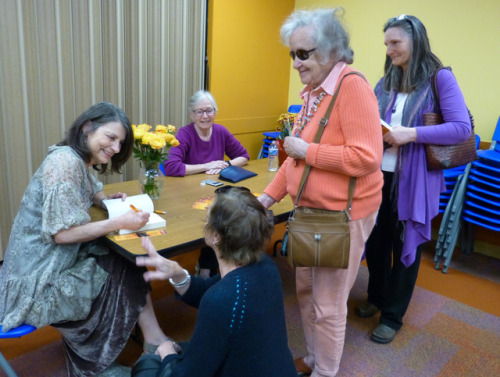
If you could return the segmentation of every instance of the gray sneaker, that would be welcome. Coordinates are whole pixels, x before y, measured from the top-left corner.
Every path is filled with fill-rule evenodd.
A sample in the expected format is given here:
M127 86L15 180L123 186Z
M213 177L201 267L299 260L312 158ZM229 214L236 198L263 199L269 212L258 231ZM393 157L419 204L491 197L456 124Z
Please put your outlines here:
M395 337L397 332L397 330L393 329L388 326L383 324L379 324L372 333L370 337L371 340L377 343L384 344L390 343Z
M362 318L369 318L376 314L379 310L376 306L367 301L365 301L355 308L355 311L356 315Z

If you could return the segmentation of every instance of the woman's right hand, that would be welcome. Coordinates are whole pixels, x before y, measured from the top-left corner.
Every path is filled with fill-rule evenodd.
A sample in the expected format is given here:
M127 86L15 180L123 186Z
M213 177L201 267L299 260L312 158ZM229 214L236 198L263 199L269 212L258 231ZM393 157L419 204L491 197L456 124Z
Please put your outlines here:
M185 277L185 273L178 263L170 260L159 255L149 237L142 237L142 247L147 251L148 255L147 257L136 257L136 266L145 266L155 268L155 270L149 270L144 274L144 278L146 281L155 280L164 280L177 277Z
M149 220L150 214L141 210L137 212L131 209L131 210L122 215L120 219L122 223L121 228L126 229L137 230L141 228L146 225Z
M228 163L222 160L218 160L216 161L212 161L205 164L205 173L208 174L219 174L221 170L229 166Z

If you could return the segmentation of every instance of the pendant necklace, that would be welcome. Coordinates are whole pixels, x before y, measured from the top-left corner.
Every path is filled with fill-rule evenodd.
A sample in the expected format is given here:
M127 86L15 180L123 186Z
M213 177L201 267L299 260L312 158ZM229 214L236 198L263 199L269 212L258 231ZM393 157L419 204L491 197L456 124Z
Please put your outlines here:
M319 106L326 95L326 92L322 91L320 94L316 99L312 105L310 110L304 116L305 109L303 108L301 113L300 114L297 124L299 125L295 131L295 137L300 137L300 135L302 131L306 125L310 120L314 113L316 113Z

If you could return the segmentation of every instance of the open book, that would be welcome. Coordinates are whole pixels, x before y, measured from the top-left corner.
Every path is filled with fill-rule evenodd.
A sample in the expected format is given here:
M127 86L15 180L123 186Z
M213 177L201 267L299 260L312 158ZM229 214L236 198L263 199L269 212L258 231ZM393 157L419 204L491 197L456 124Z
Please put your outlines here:
M381 123L382 129L383 134L387 134L385 133L392 131L392 126L387 123L382 119L380 119Z
M146 194L140 194L142 195L128 196L124 202L121 198L105 200L103 201L108 211L109 218L117 217L131 210L130 204L143 211L150 213L150 217L148 223L143 227L138 230L121 229L117 232L121 235L136 232L145 231L166 226L166 220L154 212L154 205L150 197Z

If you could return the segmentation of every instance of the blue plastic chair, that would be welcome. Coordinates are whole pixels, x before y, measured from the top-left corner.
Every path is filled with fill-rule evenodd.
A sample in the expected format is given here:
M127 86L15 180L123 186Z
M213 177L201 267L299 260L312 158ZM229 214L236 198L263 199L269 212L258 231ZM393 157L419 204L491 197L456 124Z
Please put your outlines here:
M492 138L492 142L489 149L487 150L478 151L478 157L481 162L487 165L495 167L500 169L500 144L497 143L500 139L500 116L499 118Z
M30 325L24 324L20 326L9 331L4 333L2 330L2 326L0 324L0 339L14 338L18 338L28 334L36 330L36 328ZM4 357L0 351L0 366L5 372L8 377L17 377L17 375Z
M299 113L302 107L302 105L290 105L288 109L288 112L291 113L295 113L295 114Z
M164 176L166 175L164 170L164 166L163 163L160 162L159 165L159 169Z

